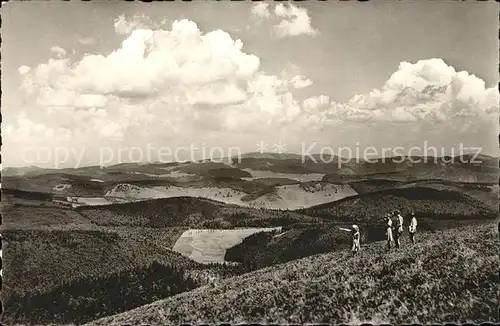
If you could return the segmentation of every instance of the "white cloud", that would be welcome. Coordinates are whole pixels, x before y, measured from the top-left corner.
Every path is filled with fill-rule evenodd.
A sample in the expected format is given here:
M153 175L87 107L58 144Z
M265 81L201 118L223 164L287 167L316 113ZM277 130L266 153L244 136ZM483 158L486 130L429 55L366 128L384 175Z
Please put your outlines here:
M186 91L186 95L188 103L192 105L198 104L221 105L225 105L234 104L242 102L246 100L247 96L246 92L234 84L220 83L213 83L192 90L188 89Z
M158 28L162 25L166 23L166 20L164 20L159 24L154 22L148 17L143 14L139 15L139 14L134 15L131 19L127 19L123 14L114 19L114 28L116 33L125 35L130 34L137 29L143 29Z
M27 66L24 65L18 68L18 72L22 75L27 74L30 70L31 68Z
M482 80L465 71L457 71L440 59L430 59L412 63L402 62L399 68L380 89L375 89L366 94L356 95L344 103L332 101L326 96L310 97L303 102L301 114L295 121L305 129L303 136L315 139L335 139L336 144L360 147L359 143L370 146L388 147L403 146L418 146L421 151L425 143L447 153L452 148L458 148L459 144L475 148L480 147L488 153L498 154L495 138L498 133L498 109L499 93L495 86L488 88Z
M92 54L86 55L80 61L70 65L67 60L51 60L46 64L39 65L25 81L34 82L40 98L56 101L67 96L75 96L80 93L90 94L111 95L123 98L136 98L148 96L163 97L174 93L181 94L204 94L222 99L225 92L231 92L229 103L235 102L235 94L240 93L245 81L251 78L259 68L260 62L258 57L242 52L243 43L239 40L233 40L229 34L220 29L203 35L195 23L187 20L173 22L171 31L136 30L123 42L121 47L108 55ZM238 101L242 96L237 95Z
M17 114L15 124L7 123L2 127L2 131L5 132L5 137L8 143L19 143L25 145L35 145L39 143L50 145L56 145L62 140L67 140L71 138L69 137L70 131L64 128L52 128L43 123L33 121L27 116L26 112L23 111Z
M458 72L439 59L425 60L414 63L401 63L399 68L380 89L375 89L367 94L356 95L344 103L335 102L326 95L313 96L299 102L293 93L294 89L310 85L312 81L301 75L299 69L291 69L280 76L266 74L261 70L259 57L247 52L240 40L235 40L225 31L219 30L203 33L194 22L188 20L174 21L168 30L134 29L116 50L107 55L89 53L76 63L67 58L51 59L35 67L22 66L18 69L22 79L21 89L26 99L26 112L2 125L9 158L19 154L18 148L31 145L88 148L86 164L98 164L98 150L104 146L145 146L149 144L189 146L190 142L203 141L208 138L218 140L217 147L238 141L255 143L264 140L280 138L289 143L320 139L342 142L360 139L382 143L411 141L433 136L438 141L446 134L450 142L488 126L498 109L498 91L493 87L488 89L482 80L466 72ZM369 126L359 123L370 122Z
M275 31L276 35L280 38L290 36L306 35L315 36L319 31L312 27L311 23L311 19L307 13L307 9L298 7L291 4L287 6L281 3L275 6L275 16L282 18L279 24L275 26Z
M380 90L375 88L370 94L357 95L347 102L348 106L358 111L363 111L365 115L371 118L413 122L417 120L424 120L430 122L450 121L465 116L472 118L486 120L491 118L491 114L498 111L498 92L495 87L486 88L484 81L465 71L458 72L452 67L448 65L441 59L430 59L428 60L421 60L415 63L402 62L397 70L383 86Z
M56 54L58 58L64 58L66 55L66 51L62 48L58 46L54 46L49 50L53 53Z
M304 88L312 85L313 83L311 80L302 75L296 75L298 76L294 76L290 81L292 85L296 88Z
M10 129L22 128L19 121L23 121L23 137L8 137L7 141L28 142L32 139L52 141L39 132L35 134L34 128L50 130L48 135L55 135L57 130L63 130L71 136L70 146L77 144L96 149L111 140L144 144L172 137L186 140L206 137L208 130L220 132L246 130L252 133L266 125L271 131L277 125L288 124L300 115L301 108L288 89L291 83L285 79L260 72L260 60L256 55L244 53L242 41L233 39L226 31L217 30L203 34L194 22L188 20L174 21L170 30L135 29L128 35L119 48L107 55L97 54L87 54L81 60L73 62L66 58L54 59L32 68L24 66L19 69L22 79L21 89L29 106L37 107L17 121L10 121ZM296 78L295 83L304 83L303 78Z
M272 13L269 9L269 3L261 2L252 6L251 12L254 17L269 19L280 21L273 26L274 35L278 38L291 37L302 35L314 36L320 32L313 27L307 9L290 4L285 5L281 3L276 5Z
M262 18L270 18L271 16L271 14L268 8L269 6L269 4L265 2L260 2L258 3L257 3L252 6L251 13L256 16Z
M310 97L303 101L303 105L304 110L310 110L308 111L316 110L322 107L324 108L330 105L330 96L321 95L320 96Z
M96 43L96 39L94 37L88 36L76 35L76 41L81 44L84 45L92 45Z

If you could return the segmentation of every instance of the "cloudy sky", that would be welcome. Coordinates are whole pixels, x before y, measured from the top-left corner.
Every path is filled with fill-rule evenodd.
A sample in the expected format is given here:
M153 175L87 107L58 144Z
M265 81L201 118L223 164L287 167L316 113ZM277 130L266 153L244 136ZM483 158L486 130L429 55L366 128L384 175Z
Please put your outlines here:
M190 3L90 2L45 2L9 3L2 8L2 153L4 166L61 164L53 153L62 148L85 154L68 157L62 165L98 165L104 149L116 152L136 147L145 149L189 147L238 147L244 152L256 150L261 140L272 151L276 143L286 144L285 150L300 153L304 147L318 153L323 146L360 148L383 147L441 146L446 151L461 144L483 148L483 153L498 155L497 26L497 3L457 2L323 2L267 3L194 1ZM46 153L34 163L34 150ZM130 155L114 157L116 161L129 161Z

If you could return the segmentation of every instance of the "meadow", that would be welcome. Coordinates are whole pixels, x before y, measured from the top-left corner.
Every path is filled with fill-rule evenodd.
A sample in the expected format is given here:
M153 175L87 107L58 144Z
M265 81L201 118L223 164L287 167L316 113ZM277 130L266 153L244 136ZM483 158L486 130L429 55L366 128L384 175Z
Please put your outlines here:
M240 243L247 237L259 232L266 232L276 233L281 231L280 227L276 228L241 228L226 230L207 229L197 230L189 229L184 232L177 240L172 249L172 250L192 259L200 263L216 262L221 263L225 261L226 250Z

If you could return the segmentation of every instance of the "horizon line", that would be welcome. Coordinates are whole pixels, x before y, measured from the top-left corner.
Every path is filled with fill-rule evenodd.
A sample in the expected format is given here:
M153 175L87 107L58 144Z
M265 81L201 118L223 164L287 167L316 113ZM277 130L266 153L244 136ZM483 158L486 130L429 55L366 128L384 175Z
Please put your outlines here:
M121 162L108 165L83 165L76 167L43 167L35 165L13 166L5 166L0 162L0 171L7 169L12 169L33 168L51 170L62 170L88 168L107 168L120 165L129 164L145 165L164 164L175 164L198 163L215 160L219 161L233 159L241 156L243 160L245 155L268 155L279 156L292 155L298 157L305 157L312 156L337 157L345 159L361 161L365 162L368 160L355 156L349 158L332 154L311 153L306 155L294 152L285 152L281 153L275 152L257 152L245 152L240 155L221 157L223 158L204 158L192 161L191 160L177 161L139 161ZM421 158L433 158L437 159L442 158L453 158L477 154L477 156L486 157L493 159L500 159L500 155L496 156L488 154L479 153L479 154L473 152L469 153L468 152L453 156L449 155L405 155L383 156L375 156L369 160L377 160L384 159L388 160L396 158L408 157ZM221 162L213 162L216 163L223 163Z

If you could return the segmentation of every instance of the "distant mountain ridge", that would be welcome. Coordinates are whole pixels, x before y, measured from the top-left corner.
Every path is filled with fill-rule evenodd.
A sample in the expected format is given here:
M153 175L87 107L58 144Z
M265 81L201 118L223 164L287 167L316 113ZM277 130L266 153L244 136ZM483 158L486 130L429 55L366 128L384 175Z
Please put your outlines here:
M101 168L94 166L71 169L44 169L33 167L17 170L6 168L7 174L2 174L2 188L27 192L44 193L63 198L70 196L95 198L82 201L89 204L107 203L105 197L113 201L130 201L181 196L203 197L228 203L261 208L297 209L337 200L347 196L355 195L357 191L354 187L366 191L379 188L375 181L370 186L368 180L386 180L386 188L391 184L395 187L400 187L404 184L424 180L440 180L444 183L453 182L460 183L460 191L469 192L465 185L488 185L491 189L498 182L499 174L498 159L485 155L480 156L482 163L463 163L471 160L474 155L467 154L453 160L449 157L433 158L412 157L413 161L405 160L401 156L370 161L354 160L344 162L342 158L333 157L327 162L315 162L318 157L307 157L304 161L299 154L257 153L246 153L241 159L225 163L217 161L203 160L195 162L170 163L125 163ZM492 203L495 197L477 193L478 197ZM133 191L114 191L121 185L136 189ZM423 162L416 162L417 158Z
M5 176L10 176L30 174L39 174L55 172L55 171L81 174L85 171L106 170L124 170L142 168L150 168L154 166L171 167L178 165L194 163L201 163L212 162L209 158L191 162L187 161L181 162L133 162L121 163L102 167L100 166L84 166L72 168L46 168L33 165L24 167L3 167L1 173ZM387 163L395 161L401 161L402 157L406 161L410 160L432 161L437 162L452 161L458 163L471 163L470 160L481 161L483 165L487 165L499 168L499 157L496 157L484 154L478 154L466 153L466 154L451 156L399 156L369 159L369 164L378 163L383 160ZM317 161L326 161L330 163L340 161L348 163L358 162L359 163L367 163L365 159L355 157L349 158L345 158L333 155L316 153L312 154L286 153L264 152L250 152L239 155L240 159L252 159L291 160L301 160L308 161L312 158ZM212 161L215 162L225 162L231 159L233 160L238 158L238 156L233 156L229 158L220 158Z

